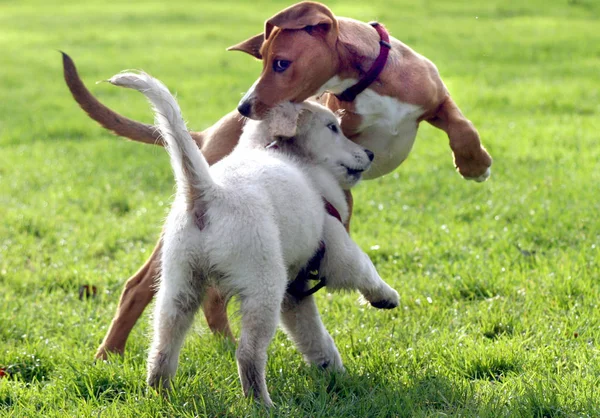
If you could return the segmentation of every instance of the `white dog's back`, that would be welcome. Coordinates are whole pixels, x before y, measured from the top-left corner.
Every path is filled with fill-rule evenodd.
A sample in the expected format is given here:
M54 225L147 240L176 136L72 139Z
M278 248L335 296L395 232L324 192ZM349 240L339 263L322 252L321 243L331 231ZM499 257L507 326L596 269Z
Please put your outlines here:
M138 90L144 93L155 109L156 122L167 145L177 185L176 197L165 230L167 235L173 231L181 231L185 224L196 224L199 228L188 229L180 245L186 248L185 252L207 260L201 260L201 264L209 263L211 268L222 272L227 277L229 267L236 264L233 260L237 255L249 256L254 248L259 252L276 243L280 244L278 249L269 249L271 253L280 253L293 274L315 253L321 236L324 215L321 198L297 161L283 153L261 149L243 148L210 167L188 132L178 104L164 84L145 73L120 73L109 80L113 84ZM218 242L212 242L212 236L218 236ZM248 260L240 260L244 265Z

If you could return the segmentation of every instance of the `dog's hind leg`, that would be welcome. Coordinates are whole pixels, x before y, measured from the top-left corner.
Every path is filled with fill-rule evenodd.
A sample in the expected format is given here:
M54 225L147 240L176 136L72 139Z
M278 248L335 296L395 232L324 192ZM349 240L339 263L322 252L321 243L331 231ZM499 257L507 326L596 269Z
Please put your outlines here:
M241 302L240 308L242 319L242 328L236 355L239 375L245 396L251 396L269 406L273 405L266 385L265 371L267 358L267 349L276 331L279 321L281 307L286 285L286 272L282 264L281 268L273 269L266 266L257 266L258 268L247 268L240 280L235 280L238 284L243 282L243 288L239 289Z
M323 368L329 368L336 371L343 371L344 369L341 358L333 340L321 320L313 295L307 296L299 300L292 296L287 294L282 305L282 315L281 317L284 328L307 362Z
M350 239L342 224L330 216L325 220L324 237L326 248L325 255L320 270L321 274L327 278L327 288L332 290L341 289L357 289L371 305L377 308L389 309L398 306L399 302L398 293L382 280L368 255L361 250L355 242Z
M123 354L128 337L133 327L156 293L155 284L155 279L160 270L160 253L162 245L162 236L150 257L142 267L131 277L127 281L120 298L118 307L109 329L95 355L96 359L106 359L109 353ZM235 338L229 326L225 300L215 288L208 288L202 307L209 327L213 333L222 335L234 342Z
M151 387L168 389L177 369L179 354L186 334L192 322L195 313L199 307L204 293L204 282L199 278L194 276L190 265L184 260L167 258L163 258L163 276L157 296L153 320L153 338L148 358L147 371L147 382Z
M117 353L123 355L127 339L134 325L146 307L151 301L155 293L155 278L158 274L160 263L160 254L162 246L162 237L147 261L132 277L128 279L122 292L117 310L106 336L97 350L95 357L99 359L106 359L109 353Z
M216 288L209 287L206 292L202 308L204 314L208 325L213 334L221 335L235 344L235 338L230 328L227 313L227 301L219 292Z

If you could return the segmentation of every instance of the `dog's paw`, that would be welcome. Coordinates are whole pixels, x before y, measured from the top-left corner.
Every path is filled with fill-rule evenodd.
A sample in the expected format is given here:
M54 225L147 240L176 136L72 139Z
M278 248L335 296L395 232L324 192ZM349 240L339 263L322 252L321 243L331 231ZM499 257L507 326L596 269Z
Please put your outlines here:
M346 370L341 361L340 359L340 361L330 362L331 361L326 361L318 365L318 368L322 370L335 372L338 373L344 373Z
M396 308L399 304L399 296L397 292L389 287L389 294L385 297L374 299L369 300L369 303L374 307L378 309L391 309Z
M116 357L118 356L123 357L124 353L124 350L119 348L109 348L105 345L101 345L96 352L94 361L108 361L112 357Z
M166 392L170 391L171 387L171 382L169 378L161 375L157 373L150 373L147 378L147 382L148 386L160 392Z
M472 180L476 182L483 182L487 180L490 177L491 173L491 169L489 166L486 171L481 175L477 177L463 177L467 180Z
M398 306L398 302L389 300L379 300L381 301L370 302L370 304L374 307L378 309L392 309L397 307Z
M337 349L333 343L333 341L331 338L331 343L330 352L326 356L326 358L322 359L317 363L319 368L325 370L336 372L344 372L345 370L341 357Z
M476 149L454 149L454 165L458 172L467 180L473 180L477 182L484 182L491 174L492 157L491 157L484 147L480 146Z
M176 362L174 368L172 362L168 361L171 359L164 353L160 352L156 352L149 357L148 362L147 377L146 381L149 386L159 391L169 391L171 386L171 377L174 376L176 369Z

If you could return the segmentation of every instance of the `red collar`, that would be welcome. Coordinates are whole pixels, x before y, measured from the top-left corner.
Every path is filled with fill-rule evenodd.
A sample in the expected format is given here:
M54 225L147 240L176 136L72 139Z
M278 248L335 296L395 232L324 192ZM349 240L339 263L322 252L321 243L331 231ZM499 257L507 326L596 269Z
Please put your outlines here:
M349 102L354 101L356 97L371 85L380 74L385 67L391 46L388 33L384 26L376 22L370 22L369 24L375 28L380 37L380 51L378 56L371 67L364 76L357 83L343 91L341 94L336 94L337 100Z
M328 200L323 197L323 199L327 213L332 216L339 220L342 224L343 222L341 216L339 212Z

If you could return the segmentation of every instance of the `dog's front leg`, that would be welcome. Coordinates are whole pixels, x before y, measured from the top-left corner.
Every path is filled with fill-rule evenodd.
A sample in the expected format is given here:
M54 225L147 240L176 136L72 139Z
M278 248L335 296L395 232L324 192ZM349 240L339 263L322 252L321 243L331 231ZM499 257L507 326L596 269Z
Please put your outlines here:
M291 340L293 341L308 363L324 368L329 368L335 371L344 371L344 369L340 355L332 338L323 324L316 306L313 295L307 296L299 300L292 296L287 294L282 305L282 323Z
M326 219L324 231L324 239L326 246L325 255L321 265L321 274L327 278L327 288L332 290L341 289L358 289L369 303L376 308L388 309L395 308L399 303L399 297L397 292L382 280L368 255L363 252L347 233L343 225L334 218L330 216Z
M492 159L480 141L479 135L473 124L469 120L465 118L456 104L448 94L445 99L433 117L427 120L431 124L436 127L443 130L447 133L452 151L454 155L454 163L456 168L463 177L470 180L474 180L479 182L484 181L489 177Z

